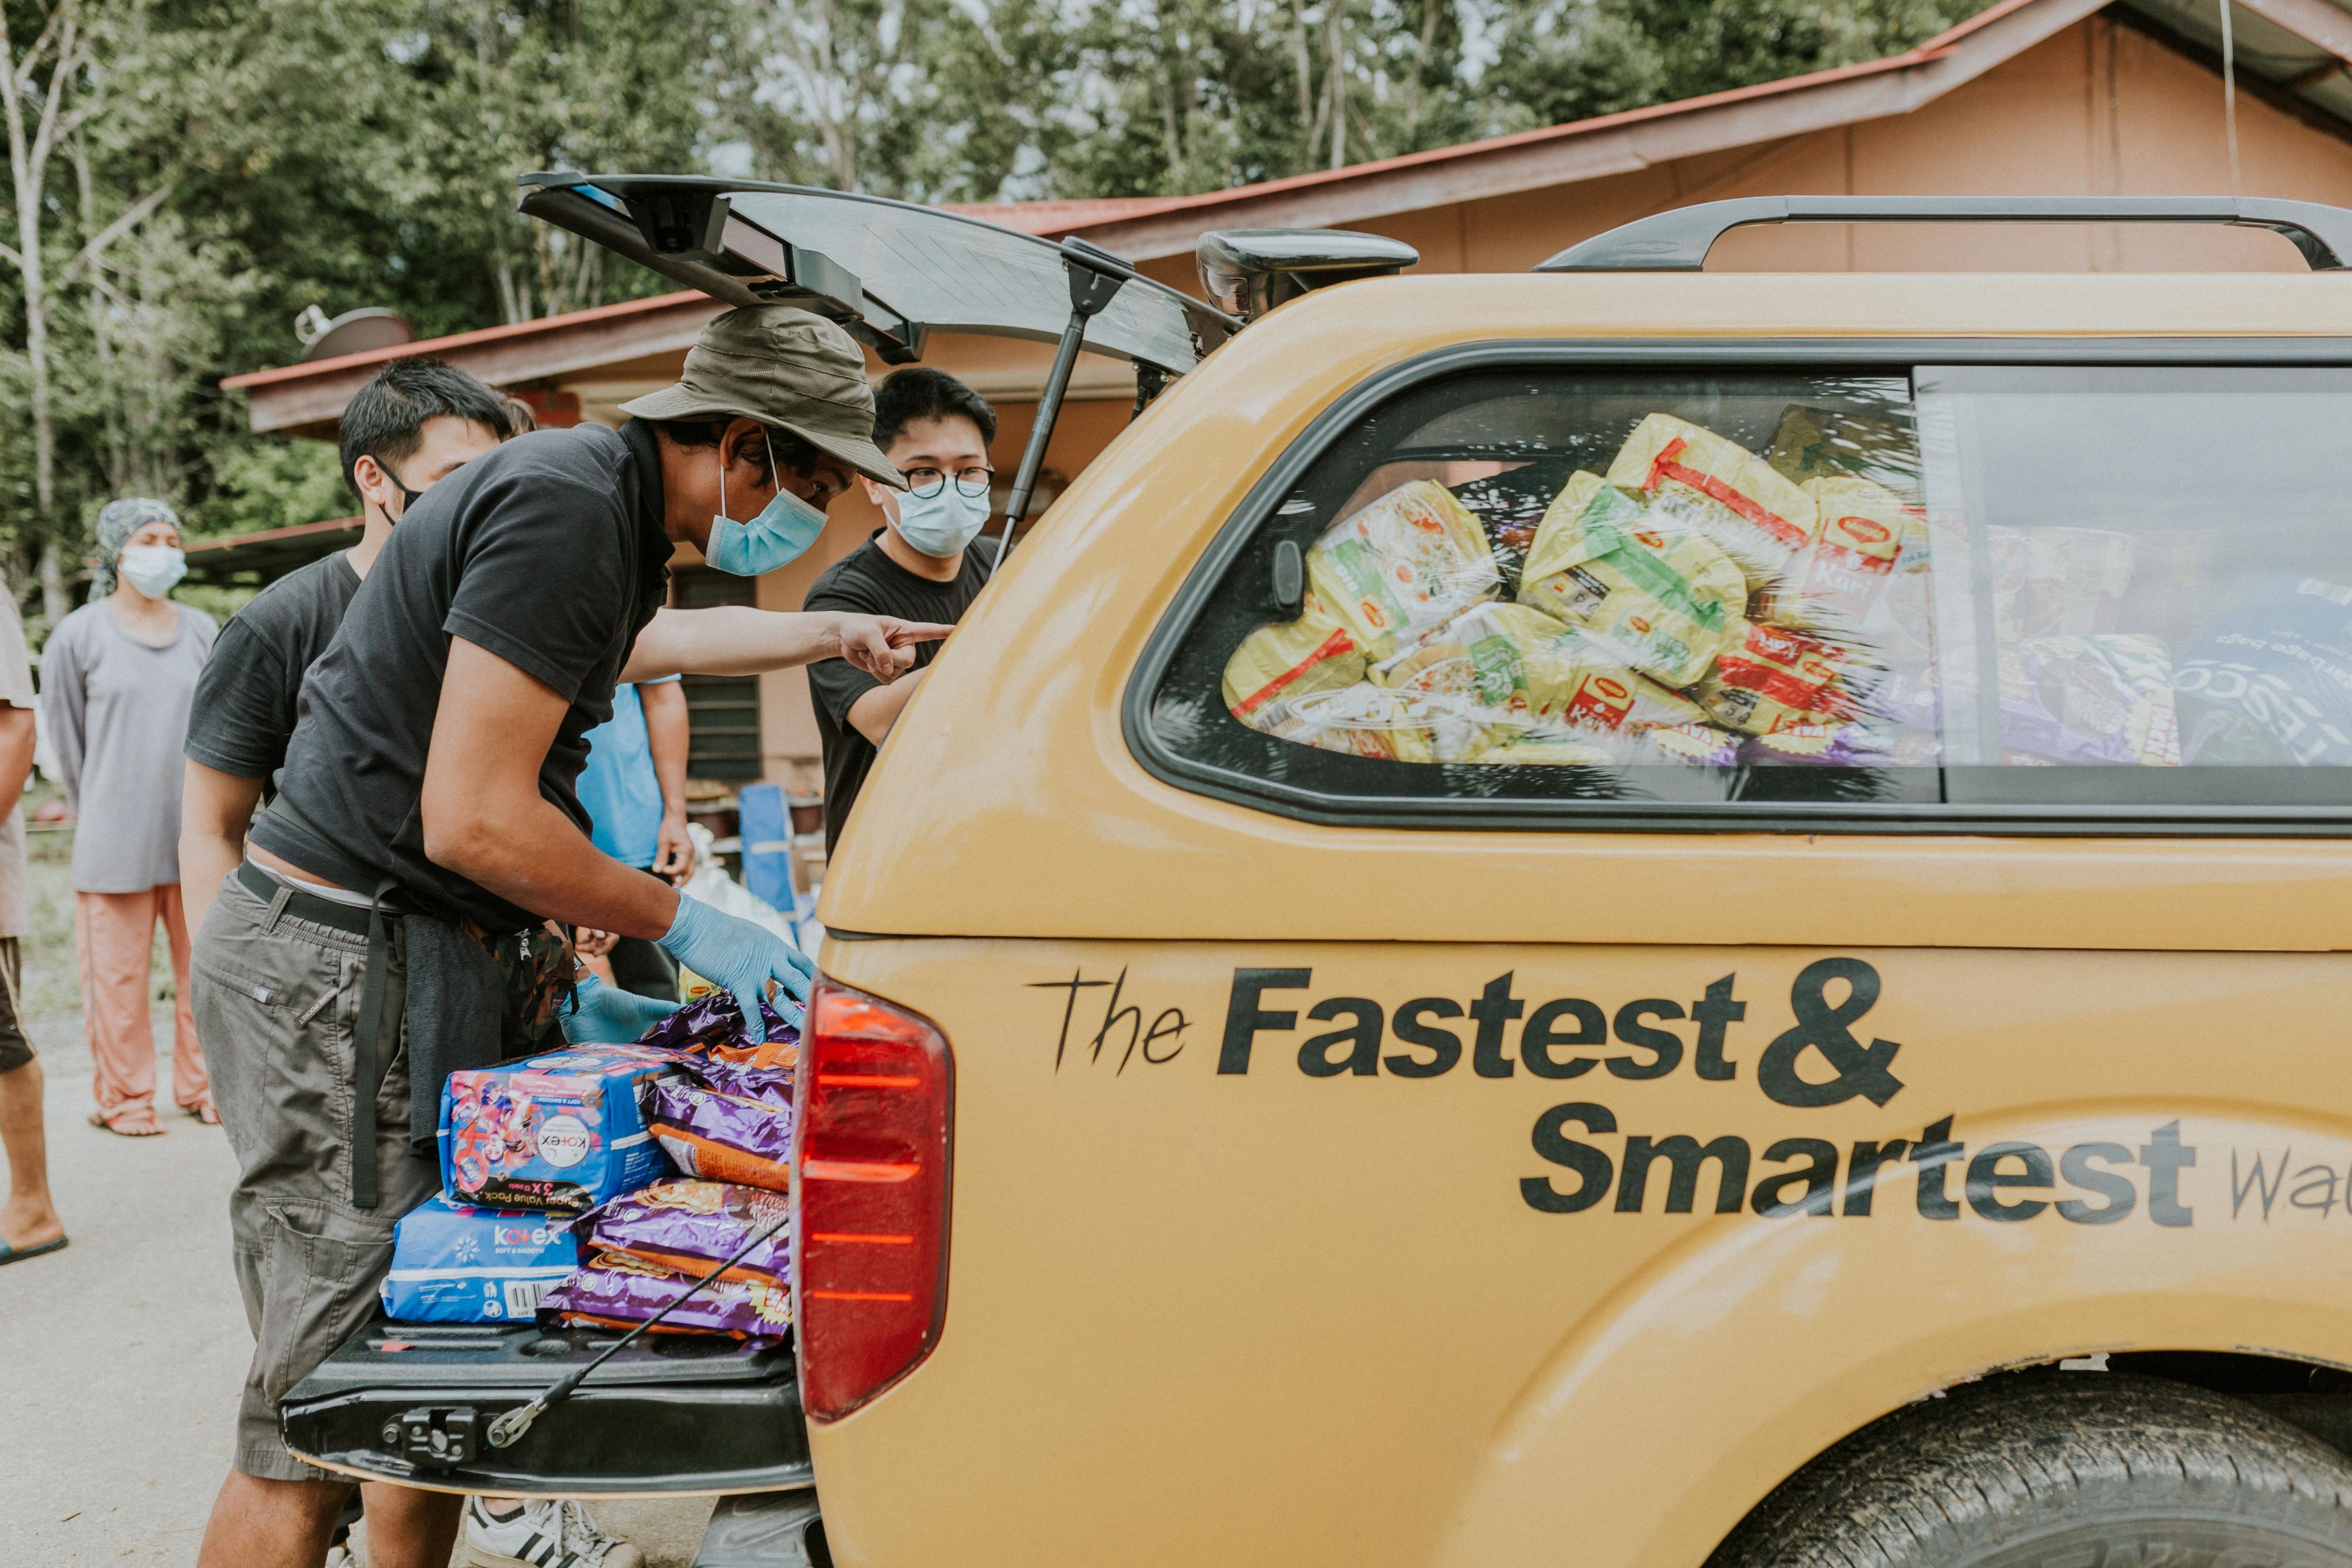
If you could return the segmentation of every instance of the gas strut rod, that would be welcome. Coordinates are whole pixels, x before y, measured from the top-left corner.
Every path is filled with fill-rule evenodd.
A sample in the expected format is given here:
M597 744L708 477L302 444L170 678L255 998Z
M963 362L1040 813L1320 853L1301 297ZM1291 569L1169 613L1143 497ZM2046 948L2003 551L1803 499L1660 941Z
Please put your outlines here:
M1010 549L1013 533L1026 513L1090 318L1106 308L1132 273L1115 258L1078 240L1066 239L1060 246L1073 308L1038 404L1034 421L1012 488L994 565L1001 566Z
M526 1405L509 1410L493 1420L487 1433L493 1448L506 1449L520 1439L539 1416L570 1397L588 1375L667 1316L669 1312L717 1280L784 1225L790 1218L789 1210L766 1225L732 1255L576 1372L568 1374Z

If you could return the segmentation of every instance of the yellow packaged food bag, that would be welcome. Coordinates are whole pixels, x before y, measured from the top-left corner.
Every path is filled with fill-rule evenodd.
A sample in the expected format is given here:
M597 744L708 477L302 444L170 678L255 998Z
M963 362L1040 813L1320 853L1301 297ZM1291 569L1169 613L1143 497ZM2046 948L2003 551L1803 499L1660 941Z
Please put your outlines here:
M1443 623L1471 604L1494 597L1500 579L1485 531L1477 520L1443 485L1422 479L1399 486L1335 525L1307 553L1307 582L1366 653L1376 660Z
M1601 742L1562 731L1541 730L1513 732L1483 748L1471 759L1481 764L1520 766L1609 766L1619 760L1614 751Z
M1709 716L1723 727L1759 736L1818 718L1845 706L1838 686L1842 661L1832 646L1783 627L1748 622L1738 641L1724 652L1694 694Z
M1676 687L1696 683L1735 633L1748 596L1741 570L1707 539L1684 528L1658 528L1640 500L1587 471L1575 474L1544 515L1523 570L1519 600L1583 632L1622 663Z
M1549 646L1567 633L1560 622L1535 609L1514 603L1483 602L1465 611L1426 639L1371 669L1371 680L1386 688L1421 693L1445 699L1496 719L1530 720L1550 710L1533 685L1530 663L1549 657Z
M1351 633L1311 590L1306 596L1303 612L1296 622L1263 625L1243 641L1229 658L1223 673L1223 694L1230 712L1246 723L1263 706L1277 698L1348 686L1363 679L1369 661Z
M1817 629L1849 635L1861 627L1921 526L1894 492L1870 479L1840 476L1811 480L1804 486L1815 502L1818 518L1813 537L1790 565L1785 582L1759 605L1751 602L1751 617L1787 626Z
M1750 589L1765 587L1782 576L1791 558L1811 540L1816 519L1815 503L1807 493L1745 447L1688 422L1663 413L1651 413L1639 422L1605 476L1611 484L1644 497L1659 518L1677 520L1705 535L1738 564Z
M1706 714L1701 705L1629 669L1593 668L1582 671L1559 713L1562 723L1595 731L1636 733L1654 728L1704 722Z
M1426 698L1361 683L1350 686L1276 698L1260 707L1251 718L1253 728L1296 744L1373 758L1426 764L1439 760L1433 727L1444 717ZM1461 748L1466 755L1484 737L1464 735Z

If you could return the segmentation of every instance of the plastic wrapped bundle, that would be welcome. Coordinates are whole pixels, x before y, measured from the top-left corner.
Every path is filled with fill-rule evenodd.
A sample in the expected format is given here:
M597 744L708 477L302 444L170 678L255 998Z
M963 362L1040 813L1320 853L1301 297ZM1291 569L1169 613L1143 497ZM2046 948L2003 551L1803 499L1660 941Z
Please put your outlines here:
M677 1009L647 1030L635 1044L644 1049L684 1053L714 1061L765 1069L791 1070L798 1062L799 1030L763 998L760 1005L766 1039L757 1043L750 1040L740 1009L730 993L715 989Z
M2038 639L2001 651L2000 661L2001 737L2004 748L2062 763L2178 767L2182 758L2170 664L2163 643L2151 637L2113 635Z
M1358 647L1372 659L1381 659L1496 591L1500 578L1484 528L1443 485L1422 479L1399 486L1335 525L1306 553L1308 586Z
M1460 732L1460 744L1466 748L1472 726L1450 711L1443 711L1419 694L1393 692L1367 682L1338 690L1278 700L1260 711L1255 727L1269 735L1301 745L1377 759L1423 763L1438 761L1436 727L1442 724Z
M682 1071L669 1052L628 1046L597 1046L554 1051L500 1067L452 1072L444 1090L439 1135L445 1192L456 1199L488 1207L577 1213L655 1178L667 1168L664 1157L645 1124L655 1082Z
M2352 766L2352 587L2281 573L2265 579L2243 606L2225 618L2181 663L2174 682L2189 760L2207 765Z
M693 1294L649 1332L656 1333L719 1333L754 1343L781 1342L792 1325L791 1295L787 1285L765 1280L717 1280L694 1291L698 1276L683 1275L621 1254L603 1255L549 1291L541 1300L540 1314L567 1324L632 1329L693 1291Z
M537 1212L484 1208L436 1196L397 1221L393 1261L379 1291L386 1316L397 1322L499 1322L530 1320L542 1293L578 1267L581 1253L571 1217Z
M1519 591L1521 601L1582 632L1621 662L1671 686L1689 686L1699 680L1738 632L1748 592L1739 569L1707 539L1687 528L1657 519L1638 499L1589 472L1578 472L1554 501L1529 552Z
M603 1264L618 1254L655 1267L698 1278L731 1257L764 1228L787 1213L788 1202L782 1193L731 1183L676 1179L661 1182L610 1202L593 1217L586 1245L593 1260ZM782 1284L789 1280L789 1233L779 1228L728 1270L724 1279L760 1280Z
M1932 732L1891 724L1860 721L1799 724L1748 739L1741 747L1741 760L1751 766L1870 768L1932 766L1937 758L1937 743Z
M1825 643L1779 626L1744 622L1740 640L1720 655L1716 665L1694 694L1711 717L1726 727L1751 734L1763 734L1816 718L1843 703L1837 691L1842 662L1836 651Z
M1265 625L1244 639L1229 658L1223 674L1223 696L1229 711L1246 723L1256 723L1259 709L1286 696L1299 696L1353 685L1364 678L1369 660L1353 636L1318 595L1308 591L1301 616L1293 622Z
M1654 513L1680 521L1712 541L1738 565L1749 590L1767 587L1783 578L1791 558L1811 540L1818 514L1812 497L1744 446L1688 422L1663 413L1651 413L1638 423L1605 475L1611 484L1645 498Z
M1910 546L1918 525L1893 492L1867 479L1837 477L1812 481L1805 486L1816 502L1819 518L1814 535L1790 564L1786 580L1769 596L1769 605L1750 604L1751 617L1802 630L1813 629L1850 637L1863 626L1895 571L1897 560Z
M793 1127L788 1076L749 1070L731 1070L715 1079L699 1073L656 1085L650 1122L655 1139L681 1171L690 1176L782 1192L789 1190ZM721 1083L743 1086L745 1079L779 1081L783 1094L730 1092Z

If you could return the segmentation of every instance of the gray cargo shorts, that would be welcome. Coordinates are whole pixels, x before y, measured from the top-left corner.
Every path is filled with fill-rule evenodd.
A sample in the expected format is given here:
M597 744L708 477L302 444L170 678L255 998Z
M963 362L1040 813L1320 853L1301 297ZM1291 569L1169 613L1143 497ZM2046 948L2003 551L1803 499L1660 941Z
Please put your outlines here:
M372 1210L351 1206L349 1146L353 1108L354 1030L361 995L365 943L360 936L271 910L232 873L214 902L194 946L190 1005L212 1071L214 1095L242 1173L230 1201L234 1263L256 1347L240 1401L234 1466L248 1477L291 1480L332 1479L292 1457L280 1440L277 1402L372 1317L391 1260L395 1221L439 1189L437 1163L409 1153L410 1088L404 1026L389 1051L376 1107L380 1204ZM395 961L388 1001L398 1015L403 971Z

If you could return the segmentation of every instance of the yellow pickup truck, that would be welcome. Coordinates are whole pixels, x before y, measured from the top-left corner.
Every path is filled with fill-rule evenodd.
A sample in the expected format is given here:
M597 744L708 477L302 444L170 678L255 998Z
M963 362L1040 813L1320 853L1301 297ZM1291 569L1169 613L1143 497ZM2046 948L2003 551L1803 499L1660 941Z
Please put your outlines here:
M929 329L994 330L1060 344L1010 511L1019 520L1077 352L1135 363L1139 417L1011 552L891 734L825 878L824 943L798 1079L792 1348L503 1325L376 1325L287 1402L289 1446L342 1472L468 1490L724 1494L699 1563L1034 1568L2352 1568L2352 212L2257 199L1770 198L1661 214L1514 277L1403 277L1411 253L1371 236L1259 231L1209 235L1193 300L1102 255L881 202L713 181L541 175L524 207L725 299L789 298L834 314L887 361L919 358ZM2229 222L2282 232L2312 264L2304 276L1757 276L1702 270L1725 229L1780 221ZM596 1365L591 1381L511 1442L515 1409Z
M1269 310L1157 401L1017 548L892 736L833 862L803 1098L798 1340L824 1539L839 1565L1317 1563L1412 1567L2352 1563L2352 1092L2342 1061L2352 1004L2352 214L2280 204L1789 202L1675 212L1589 243L1528 276L1354 280ZM1695 267L1730 224L1799 217L2242 221L2294 231L2309 277L1709 276Z

